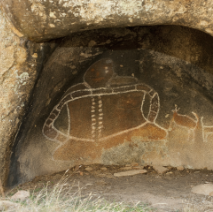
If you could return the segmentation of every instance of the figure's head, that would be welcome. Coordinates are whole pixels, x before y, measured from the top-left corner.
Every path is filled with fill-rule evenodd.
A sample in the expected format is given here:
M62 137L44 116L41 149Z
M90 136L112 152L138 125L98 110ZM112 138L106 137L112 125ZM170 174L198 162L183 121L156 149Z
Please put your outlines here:
M113 62L111 59L105 58L106 59L102 59L96 62L91 66L89 67L84 75L84 81L92 88L94 88L105 87L108 81L112 78L114 73L113 66Z
M175 108L176 109L172 110L173 114L177 114L180 109L181 108L177 108L179 107L175 104Z

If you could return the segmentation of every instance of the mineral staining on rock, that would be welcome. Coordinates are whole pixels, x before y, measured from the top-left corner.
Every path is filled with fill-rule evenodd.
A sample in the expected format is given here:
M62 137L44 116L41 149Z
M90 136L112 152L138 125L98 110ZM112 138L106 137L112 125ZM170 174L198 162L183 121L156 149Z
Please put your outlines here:
M160 107L159 96L152 88L142 83L138 82L137 78L131 77L119 77L115 74L112 60L108 58L97 61L89 68L84 75L84 82L76 85L70 88L60 102L54 108L45 122L43 129L43 133L47 138L60 144L53 154L54 160L78 160L79 157L91 160L97 158L101 159L102 151L122 144L126 142L131 142L133 137L137 137L142 142L163 140L166 139L167 131L155 123ZM54 124L61 115L61 120L67 119L67 125L63 132L57 129ZM143 107L146 95L150 97L150 105L147 117L144 116ZM66 108L66 113L61 113L63 108Z
M28 102L35 80L37 76L36 70L38 65L36 60L31 58L27 52L30 48L26 48L24 38L23 40L17 35L21 35L19 33L15 34L14 31L16 32L10 22L8 22L5 14L0 10L0 150L1 148L0 157L0 179L5 180L7 176L8 168L10 160L11 152L11 147L13 146L15 137L22 122L22 119L26 111L26 103ZM36 46L32 45L31 50ZM40 44L36 45L40 48Z
M141 27L122 29L108 29L83 32L76 34L69 38L64 38L61 45L53 53L42 72L33 96L33 104L26 120L27 126L23 127L20 132L19 143L14 151L17 159L12 162L11 176L18 176L19 183L33 178L39 175L61 171L80 164L102 163L106 165L115 164L130 164L135 162L141 165L178 166L193 168L213 167L212 159L213 119L210 113L213 109L211 97L213 84L212 75L212 62L210 57L212 50L210 36L198 31L181 27L170 26L158 27ZM24 83L28 78L26 71L19 75L20 82ZM37 54L33 54L32 58L37 58ZM11 179L12 185L16 184Z
M41 133L42 129L39 121L44 122L52 107L52 102L58 90L63 89L67 81L62 80L52 86L52 93L48 90L44 97L35 92L36 99L34 107L38 108L28 121L30 130L25 128L23 120L35 82L41 69L44 53L43 44L30 43L26 38L33 40L40 41L66 36L78 31L109 27L151 25L180 25L198 29L213 35L212 18L212 11L213 4L211 0L204 1L196 0L192 1L142 0L106 0L102 1L96 0L64 0L54 1L32 0L1 0L0 4L5 13L0 12L0 109L0 168L1 178L6 180L6 174L9 164L9 160L16 137L21 138L15 141L24 145L17 146L16 153L17 163L13 167L21 167L14 176L20 173L27 178L58 169L57 162L62 161L69 165L81 161L97 162L109 164L126 162L124 154L129 155L128 159L137 160L142 163L167 165L195 167L200 168L206 167L213 168L212 159L213 124L211 114L213 89L211 56L213 52L207 48L212 43L205 36L191 33L190 29L182 36L183 29L179 28L179 34L174 40L168 29L159 29L151 35L148 28L145 33L139 30L130 33L124 30L125 33L110 31L103 31L108 38L103 42L99 42L95 35L90 36L87 46L92 48L84 52L76 51L72 56L81 63L103 53L98 50L92 51L95 47L111 44L116 45L129 33L131 39L141 43L140 50L148 48L155 50L147 58L139 57L140 69L136 74L156 67L148 81L144 81L143 77L115 76L116 71L113 67L114 60L108 59L98 61L86 71L83 82L71 87L63 96L61 100L52 111L46 121L43 130L44 138ZM76 76L89 66L77 66L77 62L68 67L73 62L64 55L62 61L52 61L52 66L56 66L64 72L73 70L72 75ZM44 165L41 150L47 144L54 159L50 165ZM183 60L202 66L200 70L186 63L181 71L182 63L174 57L179 57ZM149 111L144 113L143 106L147 101L146 96L150 100ZM84 45L74 36L76 49ZM172 73L169 77L162 72L168 72L172 70L177 79L172 78ZM45 108L49 107L48 113L36 101L44 102ZM153 43L157 33L165 36ZM181 109L171 112L177 102ZM25 130L27 137L22 136L22 130ZM170 99L165 97L171 97L173 104L171 109ZM46 76L45 83L52 80ZM190 70L184 75L183 69ZM29 144L33 155L27 148ZM165 82L166 86L157 86ZM161 76L167 77L166 82ZM166 124L162 117L168 120ZM41 137L42 135L41 143L37 142ZM8 20L13 21L14 27ZM166 53L172 54L167 58ZM201 97L195 101L194 97ZM69 79L73 79L66 73ZM170 45L165 47L164 43ZM161 97L161 108L159 97ZM39 157L41 161L37 163Z
M90 163L96 162L110 164L116 163L121 164L125 164L125 160L121 155L129 151L130 155L126 156L130 160L143 161L146 163L168 165L171 161L175 166L182 165L180 156L177 162L172 151L180 151L181 147L178 143L180 138L179 134L183 134L185 146L203 154L206 148L204 144L213 135L212 126L205 126L203 117L199 117L194 111L189 115L181 114L179 109L176 104L168 128L163 127L156 123L160 107L160 99L158 93L146 84L140 82L136 77L124 76L117 76L113 60L109 58L105 58L97 61L88 68L83 77L83 83L76 84L67 90L58 104L53 109L43 126L43 135L49 140L56 142L58 145L52 152L53 159L56 161L71 161L75 163L83 162ZM149 110L145 116L144 107L146 97L149 97ZM202 167L203 158L195 166ZM194 161L189 164L197 163Z
M187 0L174 1L160 0L107 0L102 1L96 0L70 0L50 1L30 0L18 0L8 1L4 0L0 2L16 28L20 30L25 36L34 40L44 40L67 36L68 35L73 32L77 32L81 30L88 30L100 28L131 26L154 25L179 25L186 26L198 29L210 34L213 35L212 20L212 16L211 9L213 6L212 0L208 0L204 2L200 2L200 0L189 1Z

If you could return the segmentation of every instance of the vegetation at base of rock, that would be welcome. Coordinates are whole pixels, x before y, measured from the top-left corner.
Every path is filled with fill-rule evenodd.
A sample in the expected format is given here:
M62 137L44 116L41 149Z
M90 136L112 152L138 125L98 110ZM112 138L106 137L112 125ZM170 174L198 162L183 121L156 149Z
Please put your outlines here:
M44 188L39 191L34 190L31 194L32 195L24 200L16 201L11 199L10 195L9 195L1 201L7 200L10 204L2 205L0 203L0 211L11 212L48 212L52 211L69 212L148 212L153 211L149 206L141 203L135 204L126 204L119 202L112 203L96 195L91 194L87 195L82 195L82 190L80 189L75 193L72 188L68 183L64 182L60 182L52 187L48 184Z
M84 187L80 187L78 183L78 190L74 189L74 184L70 184L65 176L64 176L55 184L49 181L44 187L40 188L35 187L33 190L29 189L31 194L24 199L20 200L15 200L13 197L18 193L20 193L16 191L25 191L23 190L19 190L19 187L13 189L8 192L7 193L6 197L0 197L0 211L9 212L50 212L54 211L67 212L159 212L166 211L159 208L158 206L167 204L165 203L157 203L153 205L145 204L139 201L137 204L120 202L115 202L109 201L95 194L90 193L86 195L84 191ZM179 212L194 212L207 211L200 209L203 207L200 205L196 205L185 201L183 208L179 210L173 210ZM205 203L205 198L203 200Z

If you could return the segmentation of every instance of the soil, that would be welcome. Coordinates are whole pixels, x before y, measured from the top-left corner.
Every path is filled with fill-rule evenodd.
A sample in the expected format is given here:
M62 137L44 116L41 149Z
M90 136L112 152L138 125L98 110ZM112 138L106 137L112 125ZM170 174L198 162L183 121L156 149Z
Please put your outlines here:
M48 182L52 185L58 183L61 179L66 178L68 183L73 187L73 191L77 191L80 187L83 194L87 194L91 193L102 197L109 201L114 202L116 201L128 203L134 203L141 202L150 205L153 209L153 211L163 211L165 212L182 211L188 207L196 209L196 211L213 211L213 197L195 194L190 191L192 187L200 184L213 183L213 171L205 170L193 170L185 169L180 171L175 168L167 167L168 171L160 175L150 166L141 167L136 164L125 166L105 166L94 164L96 165L82 166L78 166L74 167L69 170L52 175L48 175L37 177L33 180L7 192L11 194L14 193L18 190L38 190L44 187ZM115 177L113 173L135 169L143 169L147 169L147 173L124 177Z

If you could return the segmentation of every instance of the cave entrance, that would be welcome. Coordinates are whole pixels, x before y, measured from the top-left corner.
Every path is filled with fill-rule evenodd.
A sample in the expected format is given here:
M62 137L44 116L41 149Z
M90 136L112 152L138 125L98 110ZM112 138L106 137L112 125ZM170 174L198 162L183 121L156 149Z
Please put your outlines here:
M105 29L82 32L53 42L57 44L55 49L45 65L35 88L32 103L25 123L21 129L18 138L18 144L15 148L12 159L9 180L10 186L31 180L37 176L54 173L78 166L95 164L125 166L136 164L141 167L161 166L172 167L180 167L187 169L201 169L206 168L210 170L213 168L212 156L213 140L212 94L213 66L212 61L213 47L212 37L200 31L178 26L143 26L145 27Z

